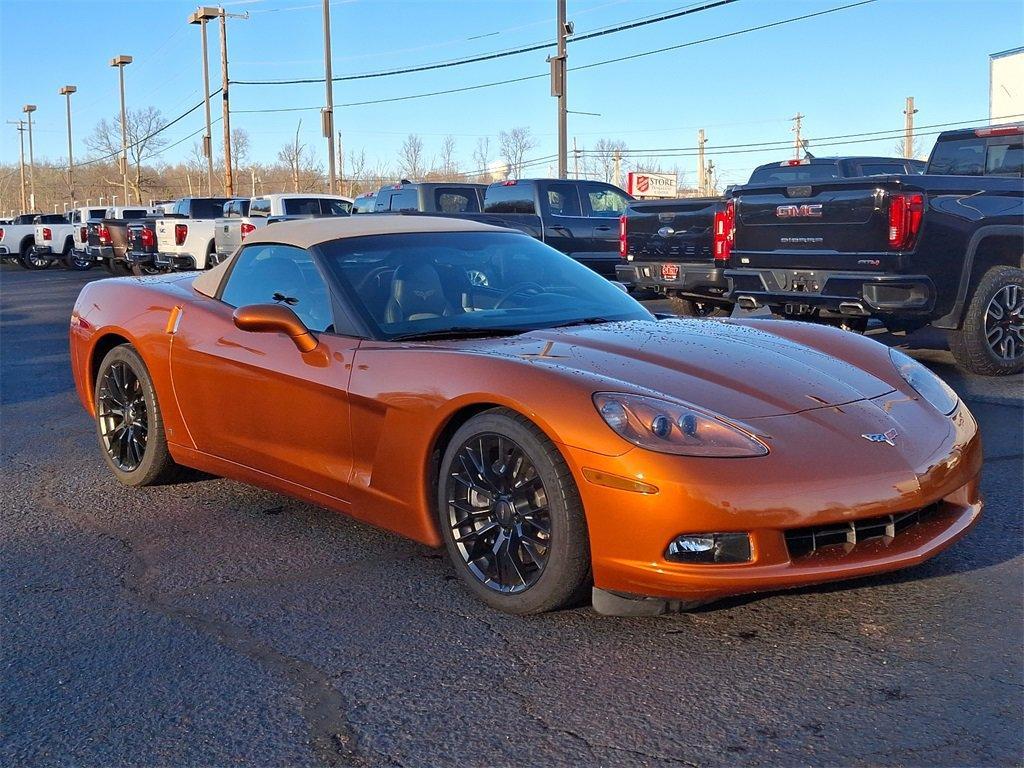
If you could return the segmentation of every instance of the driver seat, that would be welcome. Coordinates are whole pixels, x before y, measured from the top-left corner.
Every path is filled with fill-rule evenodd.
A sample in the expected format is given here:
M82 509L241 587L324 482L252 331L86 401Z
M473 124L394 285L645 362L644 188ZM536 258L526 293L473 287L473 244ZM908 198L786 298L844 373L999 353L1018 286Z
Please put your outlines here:
M455 310L446 297L440 277L435 267L430 263L404 264L396 269L391 286L391 294L385 309L385 321L389 324L440 317L455 314Z

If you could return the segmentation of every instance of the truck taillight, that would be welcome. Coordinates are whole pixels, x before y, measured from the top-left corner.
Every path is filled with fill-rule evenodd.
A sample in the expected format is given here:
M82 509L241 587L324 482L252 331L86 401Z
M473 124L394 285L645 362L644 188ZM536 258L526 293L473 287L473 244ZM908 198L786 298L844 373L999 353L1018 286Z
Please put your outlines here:
M175 224L174 231L175 239L175 243L178 247L184 245L188 232L188 226L185 224Z
M4 234L4 229L2 228L0 228L0 240L3 240Z
M256 227L253 223L243 222L240 226L241 235L241 239L244 240L247 235L255 231Z
M44 227L42 230L42 238L44 241L48 241L52 240L52 230L48 227Z
M97 236L101 245L109 245L111 241L109 229L104 225L100 224L97 229Z
M88 230L87 226L80 226L80 239L82 243L87 243L88 237Z
M912 247L920 228L924 208L923 195L918 193L912 194L895 194L890 196L888 241L890 248L896 250L906 250Z
M140 237L142 246L146 248L151 248L155 247L155 235L154 231L144 227L141 231Z
M716 262L725 262L729 259L734 242L735 226L735 201L728 200L724 210L715 213L713 223L713 254Z
M626 215L621 215L619 221L619 255L621 259L626 260L628 257L628 248L626 222Z

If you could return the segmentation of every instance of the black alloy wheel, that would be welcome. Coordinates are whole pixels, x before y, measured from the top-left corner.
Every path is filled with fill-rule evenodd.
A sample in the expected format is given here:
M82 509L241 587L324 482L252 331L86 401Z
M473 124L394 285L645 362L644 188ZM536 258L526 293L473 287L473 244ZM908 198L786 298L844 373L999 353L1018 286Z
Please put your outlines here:
M486 587L501 593L516 593L528 589L537 581L547 564L550 548L551 524L546 491L535 466L516 442L499 434L488 433L475 436L459 448L448 486L448 521L458 551L470 572Z
M496 407L473 416L451 436L440 462L437 493L439 526L451 563L469 590L493 608L517 615L555 610L582 601L591 586L590 549L586 519L573 475L555 444L532 422L514 411Z
M50 267L53 263L53 259L43 256L37 254L31 250L23 254L19 261L24 268L30 270L44 270Z
M140 466L145 456L149 428L148 409L140 379L136 373L126 361L115 361L104 371L97 394L98 417L102 443L111 461L123 472L132 472Z
M64 258L65 267L70 270L77 271L86 271L92 268L94 264L93 258L83 251L75 250L73 247Z
M994 355L1006 362L1014 362L1024 354L1024 289L1020 285L1009 283L1000 288L990 300L986 309L984 321L986 339Z
M949 349L958 363L971 372L982 375L1009 375L1024 372L1024 269L1002 265L988 269L978 282L964 313L960 328L949 332Z

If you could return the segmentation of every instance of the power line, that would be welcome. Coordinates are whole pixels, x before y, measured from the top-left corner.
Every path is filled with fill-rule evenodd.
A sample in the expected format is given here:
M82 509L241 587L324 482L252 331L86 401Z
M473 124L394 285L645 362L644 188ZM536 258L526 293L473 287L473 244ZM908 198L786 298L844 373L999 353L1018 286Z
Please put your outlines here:
M411 67L333 77L331 82L343 82L416 73L482 62L551 48L555 45L555 41L545 41L539 43L458 59L430 63ZM712 0L712 1L655 16L628 21L615 26L572 37L568 42L574 43L673 19L737 2L739 0ZM249 80L231 80L232 84L243 85L288 85L325 83L325 78L321 77L257 81Z
M820 11L738 30L659 49L567 68L570 71L579 71L697 45L776 27L873 3L878 0L861 0L857 2ZM455 88L401 96L350 102L334 105L338 107L356 107L398 102L471 91L550 77L548 72L538 74L525 76ZM292 111L307 111L320 110L320 106L311 107L291 108ZM250 113L257 113L277 110L246 110ZM322 79L313 82L324 82Z

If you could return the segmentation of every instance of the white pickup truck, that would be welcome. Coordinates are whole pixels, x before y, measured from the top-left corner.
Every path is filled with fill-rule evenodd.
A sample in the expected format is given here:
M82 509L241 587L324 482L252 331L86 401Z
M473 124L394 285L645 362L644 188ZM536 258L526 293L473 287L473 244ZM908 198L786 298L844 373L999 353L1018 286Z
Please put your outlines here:
M6 261L14 261L27 268L44 268L49 265L48 261L44 267L35 267L31 265L30 259L32 249L35 243L35 223L40 214L36 213L18 215L11 223L0 226L0 258Z
M65 260L65 266L69 269L81 271L90 269L95 263L88 251L88 224L90 220L101 220L105 218L107 209L103 207L79 207L69 212L68 219L74 227L71 253Z
M156 239L156 251L153 264L156 268L174 270L202 270L215 265L217 260L214 244L214 234L217 218L223 214L223 205L233 199L224 197L209 197L205 198L185 197L176 202L171 213L155 221Z
M215 251L218 261L228 257L239 247L247 235L278 217L295 217L349 216L352 211L353 201L346 197L322 194L287 193L265 195L246 200L233 200L223 206L223 215L215 221Z
M75 226L67 216L58 214L44 214L37 217L34 233L34 242L29 261L33 264L32 268L44 268L57 261L66 261L70 258L74 245L74 234Z

